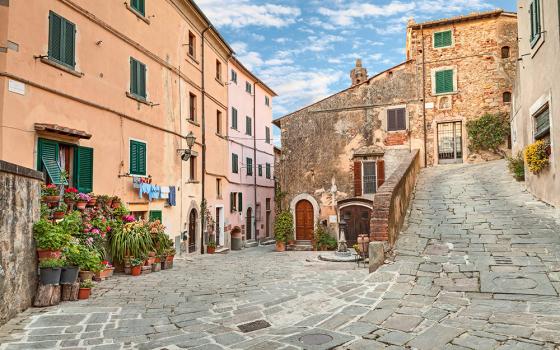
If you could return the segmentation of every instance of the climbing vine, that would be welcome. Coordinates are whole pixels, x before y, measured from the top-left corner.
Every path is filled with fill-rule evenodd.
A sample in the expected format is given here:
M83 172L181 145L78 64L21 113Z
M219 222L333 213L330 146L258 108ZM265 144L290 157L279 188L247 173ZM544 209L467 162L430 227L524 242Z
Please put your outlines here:
M505 115L487 113L480 118L475 120L467 121L466 126L470 142L469 147L471 151L490 151L496 154L502 154L499 147L504 144L510 133L510 128L509 123Z

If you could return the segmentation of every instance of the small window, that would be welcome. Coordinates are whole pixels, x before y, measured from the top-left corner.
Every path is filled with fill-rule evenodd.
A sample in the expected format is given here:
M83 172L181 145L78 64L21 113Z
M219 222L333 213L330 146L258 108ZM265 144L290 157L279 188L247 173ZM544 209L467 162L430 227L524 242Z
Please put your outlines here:
M216 190L217 198L220 199L222 198L222 186L221 184L222 180L220 179L216 179Z
M236 154L232 154L232 173L237 174L238 174L239 171L238 166L238 155Z
M237 207L238 197L236 192L231 192L230 195L230 211L233 212L237 211Z
M231 72L231 81L237 84L237 73L236 71L232 69Z
M147 156L146 143L138 141L132 140L130 142L130 174L135 175L146 176L147 160Z
M247 93L252 94L252 86L250 82L246 82L246 91Z
M149 212L149 221L156 221L156 220L160 221L161 224L162 220L162 211L158 210L153 210Z
M216 121L217 125L217 129L216 130L217 134L222 135L222 112L218 110L217 109Z
M510 56L510 48L509 46L505 46L501 48L501 55L502 59L509 58Z
M48 57L52 60L69 67L73 70L75 67L75 37L76 29L75 25L64 18L51 11L49 15L49 36Z
M189 177L190 181L196 181L197 179L197 157L195 156L191 156L189 160Z
M130 93L135 96L142 99L146 99L147 94L146 93L146 66L142 63L131 57L130 62Z
M270 163L266 163L266 177L267 179L271 179L271 165Z
M265 104L266 106L270 106L270 98L267 96L265 96Z
M453 70L449 69L450 70L445 70L437 71L435 75L435 80L436 86L435 90L436 94L438 94L454 92L454 74Z
M258 167L258 176L261 177L262 177L263 173L263 168L262 164L259 164Z
M252 176L253 174L253 162L252 158L247 157L246 160L247 164L246 162L247 172L247 176Z
M191 57L195 58L196 50L196 38L194 34L193 33L189 31L188 53Z
M197 101L196 95L189 93L189 119L192 121L196 121Z
M232 120L231 125L232 129L238 130L238 113L237 109L232 107Z
M271 198L266 198L265 201L265 210L267 211L271 211Z
M372 194L376 193L377 174L376 173L376 162L373 162L363 162L363 177L362 181L364 194Z
M453 31L449 30L448 31L438 32L434 33L434 48L439 48L448 47L452 45L452 32Z
M221 82L222 80L222 65L220 61L218 60L216 60L216 79Z
M406 130L406 108L399 108L397 109L391 109L387 110L387 131L397 131Z
M270 129L269 127L265 127L265 142L269 144L271 143Z
M531 24L531 34L530 39L531 45L533 48L538 41L541 35L541 15L540 0L533 0L530 4L529 9Z
M542 109L534 116L535 122L535 129L534 136L535 140L545 139L549 137L550 133L550 112L548 104L546 107Z
M510 92L504 92L503 95L503 102L506 103L510 103L512 99L512 96Z
M246 116L246 135L252 136L252 118Z
M145 16L145 0L131 0L130 3L130 7L143 16Z

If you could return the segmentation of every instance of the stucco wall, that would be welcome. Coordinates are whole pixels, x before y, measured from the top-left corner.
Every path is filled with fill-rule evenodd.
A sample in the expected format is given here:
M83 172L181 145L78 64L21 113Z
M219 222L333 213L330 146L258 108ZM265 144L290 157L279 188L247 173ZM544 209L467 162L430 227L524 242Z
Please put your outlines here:
M32 232L33 223L39 219L40 211L40 187L42 183L42 174L32 170L20 167L0 160L0 296L0 326L18 313L23 311L31 305L36 288L37 278L37 268L36 249Z

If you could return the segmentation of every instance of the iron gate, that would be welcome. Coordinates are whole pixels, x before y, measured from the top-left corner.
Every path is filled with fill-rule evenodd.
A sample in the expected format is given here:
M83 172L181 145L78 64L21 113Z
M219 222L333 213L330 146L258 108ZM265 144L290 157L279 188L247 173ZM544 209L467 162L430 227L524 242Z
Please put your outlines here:
M451 122L449 123L442 123L437 125L438 141L438 154L439 164L463 163L462 134L462 122Z

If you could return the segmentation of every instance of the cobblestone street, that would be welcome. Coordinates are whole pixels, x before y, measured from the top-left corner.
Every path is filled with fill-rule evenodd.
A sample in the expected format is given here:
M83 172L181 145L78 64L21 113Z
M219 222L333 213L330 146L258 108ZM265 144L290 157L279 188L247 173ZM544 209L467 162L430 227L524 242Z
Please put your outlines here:
M62 304L58 307L27 310L0 329L0 349L181 349L333 349L489 349L512 350L555 349L560 343L560 229L557 211L533 199L507 172L503 161L477 165L436 167L422 171L408 221L390 262L371 275L355 264L319 262L315 252L274 253L272 247L254 248L222 255L196 257L176 261L174 269L139 277L118 276L99 284L90 300ZM266 320L271 326L244 334L237 326L259 320Z

